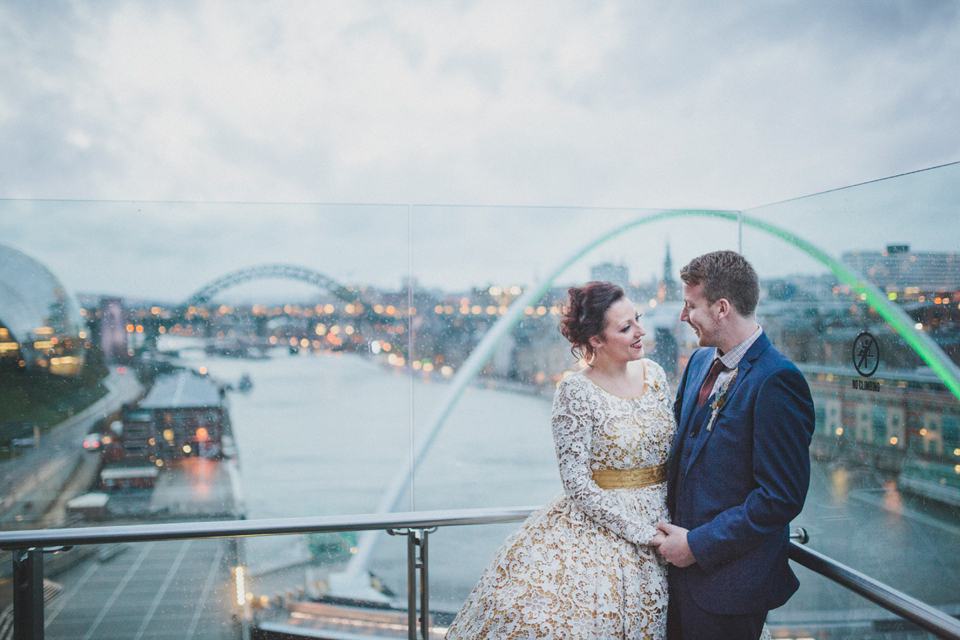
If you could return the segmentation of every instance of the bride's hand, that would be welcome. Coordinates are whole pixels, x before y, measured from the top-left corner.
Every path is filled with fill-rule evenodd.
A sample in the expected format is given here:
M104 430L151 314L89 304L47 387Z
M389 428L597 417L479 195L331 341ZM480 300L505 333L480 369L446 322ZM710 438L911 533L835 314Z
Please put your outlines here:
M664 534L658 549L662 556L670 563L678 567L686 567L692 565L696 560L689 547L686 536L687 529L664 522L658 524L658 535Z

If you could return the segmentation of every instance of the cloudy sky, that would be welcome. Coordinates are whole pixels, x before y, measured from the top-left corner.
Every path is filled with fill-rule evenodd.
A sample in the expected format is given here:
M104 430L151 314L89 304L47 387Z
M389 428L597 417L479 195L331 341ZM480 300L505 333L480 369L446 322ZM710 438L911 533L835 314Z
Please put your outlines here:
M163 295L180 296L170 279L189 265L197 276L177 287L188 290L233 268L270 261L294 262L331 273L332 242L355 252L376 236L390 248L407 245L406 204L501 205L547 209L442 209L423 219L471 219L443 236L462 255L465 235L503 230L502 219L526 217L522 240L532 245L538 227L560 218L541 240L574 248L625 218L618 212L559 213L550 207L750 208L960 160L960 6L955 2L615 2L548 2L0 2L0 199L0 239L43 260L76 289L132 290L130 260L139 260L159 276L147 287ZM661 267L666 241L682 256L701 247L685 241L691 230L674 226L645 237L657 250L631 268L645 276ZM385 248L392 265L384 269L357 258L333 276L373 281L375 272L405 272L410 255ZM394 203L401 207L367 208L187 205L170 203ZM530 277L556 264L557 252L530 260L541 266L488 277ZM51 247L59 236L81 241L88 259ZM597 259L634 261L630 247L598 253ZM209 250L223 225L235 225L229 245ZM931 234L928 249L954 249L958 243ZM902 239L889 233L860 240L872 247ZM941 231L959 223L949 215L930 224ZM490 270L506 258L491 249ZM332 220L349 230L331 237ZM482 279L482 266L463 281ZM95 207L75 200L112 201ZM847 227L828 236L854 235ZM369 232L381 222L390 232Z

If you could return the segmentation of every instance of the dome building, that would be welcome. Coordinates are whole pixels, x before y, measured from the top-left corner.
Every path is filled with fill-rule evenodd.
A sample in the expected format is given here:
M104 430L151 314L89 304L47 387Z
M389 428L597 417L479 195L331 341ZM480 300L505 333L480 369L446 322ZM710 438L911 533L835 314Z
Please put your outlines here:
M86 333L83 327L79 308L74 299L49 269L31 257L9 246L0 245L0 366L41 370L60 375L73 375L80 371L84 360Z

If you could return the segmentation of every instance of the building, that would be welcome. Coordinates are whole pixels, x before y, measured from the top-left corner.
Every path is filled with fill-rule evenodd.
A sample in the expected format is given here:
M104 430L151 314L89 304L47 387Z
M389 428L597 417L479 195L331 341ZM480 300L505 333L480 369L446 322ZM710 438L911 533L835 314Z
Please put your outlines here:
M17 369L44 370L60 375L71 375L79 372L84 362L86 334L79 308L74 299L50 270L36 260L9 246L0 245L0 366Z
M882 251L859 251L845 252L842 257L843 263L857 272L865 276L879 288L889 293L903 294L908 297L940 292L951 292L957 290L957 284L960 280L960 255L948 252L920 252L910 251L909 245L891 245Z
M590 279L596 281L607 281L622 287L625 291L629 285L629 268L625 265L608 262L595 265L590 268Z
M99 318L99 341L106 363L121 363L130 361L130 354L128 350L128 335L127 326L122 300L115 298L102 298L98 312Z
M867 382L849 368L802 364L800 368L809 382L816 410L816 428L813 448L815 453L835 454L839 448L876 463L877 467L899 471L900 465L907 456L929 461L956 464L960 458L960 405L946 386L932 371L881 370Z
M129 457L140 457L149 456L158 460L196 456L213 458L220 457L223 433L229 419L222 390L210 378L191 371L183 371L158 378L152 389L136 410L127 415L124 426L124 447Z

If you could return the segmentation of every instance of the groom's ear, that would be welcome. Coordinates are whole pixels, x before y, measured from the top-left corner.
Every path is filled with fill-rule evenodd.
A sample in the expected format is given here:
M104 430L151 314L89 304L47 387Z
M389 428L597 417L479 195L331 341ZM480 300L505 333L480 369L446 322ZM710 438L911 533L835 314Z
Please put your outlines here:
M730 302L725 298L719 298L715 304L717 305L717 315L718 319L723 318L729 315L732 307Z

